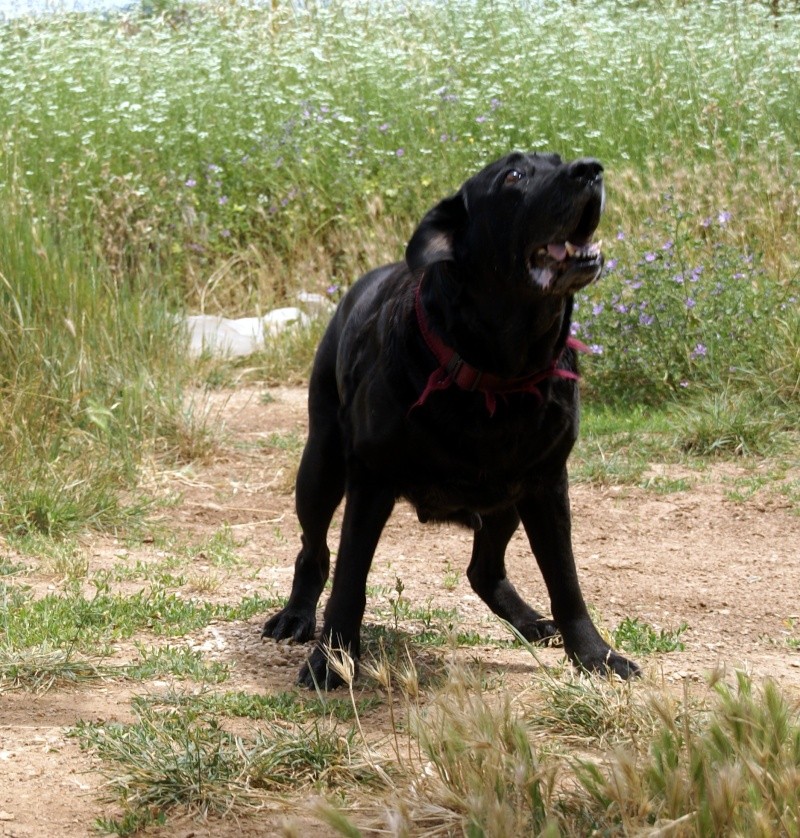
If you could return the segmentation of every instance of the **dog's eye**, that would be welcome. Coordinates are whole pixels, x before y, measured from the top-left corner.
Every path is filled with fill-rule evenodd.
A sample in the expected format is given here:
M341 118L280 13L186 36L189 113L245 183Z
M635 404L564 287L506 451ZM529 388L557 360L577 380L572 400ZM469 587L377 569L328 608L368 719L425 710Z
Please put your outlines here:
M507 185L513 185L524 179L526 175L518 170L511 170L505 175L504 184Z

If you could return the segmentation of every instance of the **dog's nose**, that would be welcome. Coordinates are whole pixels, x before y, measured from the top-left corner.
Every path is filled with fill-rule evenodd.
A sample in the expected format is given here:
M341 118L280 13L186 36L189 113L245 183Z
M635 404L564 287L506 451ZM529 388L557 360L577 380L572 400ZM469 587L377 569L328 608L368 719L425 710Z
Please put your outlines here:
M569 164L567 173L570 178L577 180L581 180L588 184L599 182L602 178L603 166L595 158L582 158L574 161Z

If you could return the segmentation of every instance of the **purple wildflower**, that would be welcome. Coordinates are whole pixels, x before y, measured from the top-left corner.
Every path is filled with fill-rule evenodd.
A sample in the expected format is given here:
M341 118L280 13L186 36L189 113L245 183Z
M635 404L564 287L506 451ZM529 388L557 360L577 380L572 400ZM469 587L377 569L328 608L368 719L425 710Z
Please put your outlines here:
M639 317L639 324L645 327L648 327L653 324L654 320L654 316L646 314L647 313L642 312Z
M602 345L596 344L592 344L588 347L593 354L598 355L602 355L604 350Z
M388 122L385 122L378 127L378 131L382 133L385 133L389 128L390 127Z
M396 157L400 158L404 156L406 151L402 148L398 148L395 153Z
M592 315L596 316L600 315L604 309L604 303L600 303L594 304L592 311Z
M621 241L625 240L625 236L624 232L620 231L619 230L616 236L617 240Z
M656 260L657 256L655 253L651 252L646 252L644 256L645 262L650 263L654 262Z
M195 179L190 177L185 182L185 186L189 188L193 188L196 184L196 180Z
M707 353L707 347L701 343L697 343L690 356L693 359L697 359L706 357Z
M685 302L686 308L690 310L694 308L696 306L696 302L693 298L689 297L688 297Z
M732 214L728 211L723 210L719 212L717 217L718 223L722 226L726 225L730 221Z

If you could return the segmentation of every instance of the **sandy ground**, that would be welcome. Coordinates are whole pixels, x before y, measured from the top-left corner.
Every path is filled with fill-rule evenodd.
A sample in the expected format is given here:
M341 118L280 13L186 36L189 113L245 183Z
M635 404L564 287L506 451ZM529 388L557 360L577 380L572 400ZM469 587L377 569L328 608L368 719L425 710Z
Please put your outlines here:
M717 666L744 668L756 677L772 677L786 690L800 697L800 651L786 642L800 635L800 516L785 495L765 489L741 503L727 497L740 470L726 462L695 476L691 490L662 495L632 487L572 486L575 547L584 593L605 625L614 626L627 615L669 630L686 623L684 651L638 659L649 673L669 683L698 682ZM161 492L179 494L179 501L163 513L162 521L182 543L202 541L227 524L236 537L237 569L216 569L197 557L195 572L216 579L212 597L236 603L250 592L288 594L298 542L292 495L293 476L305 432L305 390L277 388L265 402L262 390L248 389L213 395L212 421L224 420L227 433L221 454L209 464L152 476ZM92 833L94 819L115 810L99 801L103 780L96 759L65 734L76 721L129 720L131 694L157 690L165 685L103 682L37 694L15 690L0 693L0 836L84 836ZM458 610L461 626L500 639L505 634L470 589L465 574L471 539L469 532L449 527L422 527L409 507L399 503L386 529L373 565L366 622L388 624L397 580L402 579L404 597L413 602ZM277 692L291 689L306 648L259 640L264 614L244 623L217 623L184 640L207 656L231 664L234 673L224 689ZM277 835L286 813L279 807L239 821L232 818L203 825L189 818L171 817L167 827L152 834L183 836ZM99 536L85 540L90 573L121 560L160 561L164 554L149 537L134 545ZM544 586L524 538L518 532L508 550L509 576L533 606L548 611ZM522 650L486 645L468 651L520 684L537 664ZM557 648L541 652L544 664L561 660ZM307 834L324 835L319 826L298 824ZM364 724L386 724L385 715L378 713ZM43 585L34 568L26 581Z

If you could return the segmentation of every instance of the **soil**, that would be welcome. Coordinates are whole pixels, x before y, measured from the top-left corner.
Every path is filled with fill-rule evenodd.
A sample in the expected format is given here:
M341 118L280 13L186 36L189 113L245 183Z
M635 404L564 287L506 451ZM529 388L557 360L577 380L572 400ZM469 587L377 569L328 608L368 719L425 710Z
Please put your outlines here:
M736 467L728 461L690 475L690 489L664 494L629 486L572 485L575 548L584 594L605 626L615 626L625 617L637 618L658 628L675 629L685 623L684 650L639 658L648 675L670 684L701 683L715 667L743 668L757 678L772 677L787 691L800 697L800 602L800 514L785 494L765 488L744 500L732 500L730 487L758 466ZM237 543L235 568L216 567L200 553L190 574L204 597L236 603L249 593L288 594L299 537L293 510L292 483L306 429L305 390L286 387L265 391L247 388L211 396L210 422L225 424L223 449L208 463L151 475L152 489L175 498L153 530L168 529L180 543L199 543L229 525ZM101 800L103 779L97 759L66 734L77 721L130 721L132 695L165 687L162 683L134 684L110 680L34 693L21 690L0 691L0 836L85 836L94 832L94 819L116 811ZM407 601L458 610L460 627L499 639L507 636L470 589L465 574L472 536L455 527L419 525L411 508L399 503L380 542L371 573L367 623L390 625L398 578ZM292 689L307 647L260 640L261 614L246 622L212 624L184 641L233 669L224 689L279 692ZM278 835L289 810L278 808L239 820L233 817L206 823L177 816L151 834L183 836ZM88 536L84 542L90 573L126 561L158 562L164 559L163 539L146 537L134 545L105 536ZM508 574L533 606L547 612L546 592L524 537L517 533L508 549ZM505 673L506 683L522 685L537 664L524 650L488 644L470 647L468 654ZM294 808L290 815L298 833L326 834ZM26 582L57 588L58 581L32 569ZM561 662L559 649L542 649L542 665ZM364 725L386 725L384 714L365 717Z

